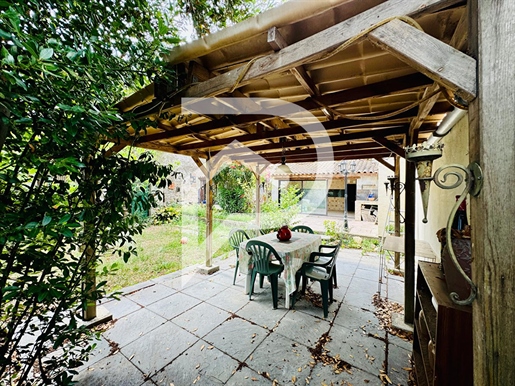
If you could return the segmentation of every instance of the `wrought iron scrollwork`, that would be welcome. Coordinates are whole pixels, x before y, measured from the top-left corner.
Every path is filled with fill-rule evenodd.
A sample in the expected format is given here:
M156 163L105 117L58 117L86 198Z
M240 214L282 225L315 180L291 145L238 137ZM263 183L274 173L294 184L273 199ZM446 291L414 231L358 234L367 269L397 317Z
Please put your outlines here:
M446 227L446 238L447 242L446 246L452 261L458 271L470 286L470 293L467 299L461 300L456 292L451 292L450 296L453 302L459 305L470 305L477 296L477 287L463 270L458 261L453 249L451 235L452 223L460 205L465 199L468 194L477 195L481 189L482 181L482 174L481 169L478 164L474 163L467 168L461 165L455 164L447 165L440 168L434 173L433 180L436 185L443 189L453 189L458 187L465 181L466 185L463 191L457 200L450 213Z

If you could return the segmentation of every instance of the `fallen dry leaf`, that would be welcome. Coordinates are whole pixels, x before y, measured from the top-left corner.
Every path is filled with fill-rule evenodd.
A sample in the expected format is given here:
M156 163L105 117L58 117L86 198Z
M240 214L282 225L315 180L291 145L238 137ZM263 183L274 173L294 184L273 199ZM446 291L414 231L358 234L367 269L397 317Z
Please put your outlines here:
M205 347L205 345L202 345L200 349L202 352Z
M296 381L296 376L292 376L291 381L292 379L292 383L295 383Z

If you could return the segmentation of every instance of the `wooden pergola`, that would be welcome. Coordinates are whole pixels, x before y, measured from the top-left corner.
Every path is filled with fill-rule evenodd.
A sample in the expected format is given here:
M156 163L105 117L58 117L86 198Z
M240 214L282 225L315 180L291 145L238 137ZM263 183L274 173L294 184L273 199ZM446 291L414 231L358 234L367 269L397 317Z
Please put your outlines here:
M135 140L112 145L112 153L128 145L192 156L210 182L223 155L247 163L258 176L266 163L375 158L398 176L400 159L405 157L404 147L422 142L432 135L445 115L454 109L468 109L470 139L470 160L478 162L484 170L484 187L480 194L470 199L473 249L473 281L478 285L478 296L473 305L474 343L474 381L476 385L515 385L515 369L513 365L515 313L515 276L512 234L515 227L515 201L513 196L515 161L515 68L514 25L515 3L511 1L447 0L334 0L330 1L292 1L254 18L173 50L167 59L178 75L175 85L157 81L118 104L120 110L156 120L157 125L144 132L131 132ZM405 312L409 321L413 313L415 258L415 168L407 162L406 174L405 229L406 293ZM211 190L208 182L207 241L206 266L211 267ZM397 161L392 165L384 159L393 156Z

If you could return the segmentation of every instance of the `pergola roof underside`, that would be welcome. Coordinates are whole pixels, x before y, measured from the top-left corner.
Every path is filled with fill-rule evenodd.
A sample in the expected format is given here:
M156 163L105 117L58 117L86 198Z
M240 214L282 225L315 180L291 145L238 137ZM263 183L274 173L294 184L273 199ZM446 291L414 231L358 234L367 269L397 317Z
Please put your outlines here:
M306 61L299 65L244 82L231 92L217 93L216 98L244 98L245 114L241 114L242 108L225 100L209 102L227 111L221 114L199 114L181 102L189 83L198 85L205 81L239 68L252 65L252 60L274 54L278 49L276 43L289 46L344 20L359 8L359 1L344 1L312 17L276 26L274 42L270 42L269 30L248 32L231 44L216 48L206 47L202 56L195 52L188 57L188 46L180 47L170 54L170 62L182 73L179 85L167 88L165 98L155 98L155 85L151 85L119 104L124 111L132 111L142 116L150 116L158 122L158 129L150 128L136 141L136 146L209 159L231 145L231 157L242 161L279 163L282 157L291 162L387 157L392 154L396 146L400 152L411 126L415 126L414 136L417 142L422 142L436 129L438 124L453 107L442 93L436 93L428 114L420 115L417 103L439 86L429 78L364 38L335 54L328 53L325 58ZM466 42L466 36L453 36L466 8L459 6L417 16L416 20L427 34L462 51ZM282 107L273 107L278 100L291 103L310 112L312 116L301 115L281 116ZM272 101L257 101L249 98L272 98ZM359 120L355 117L378 117L372 120ZM373 4L382 1L367 1L362 3ZM410 109L397 113L412 105Z

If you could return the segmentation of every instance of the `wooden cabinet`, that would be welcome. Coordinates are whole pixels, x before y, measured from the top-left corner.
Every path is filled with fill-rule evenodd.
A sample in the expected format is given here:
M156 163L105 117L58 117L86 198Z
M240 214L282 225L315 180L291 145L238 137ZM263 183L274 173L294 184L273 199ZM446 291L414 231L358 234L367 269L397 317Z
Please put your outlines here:
M418 386L427 385L435 386L440 385L473 385L472 358L472 310L470 306L461 306L454 304L450 298L444 276L437 263L419 262L417 277L414 325L413 358Z

